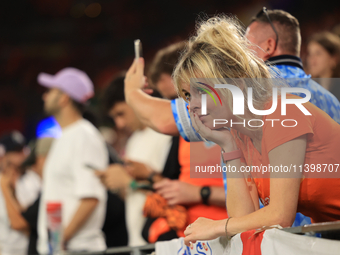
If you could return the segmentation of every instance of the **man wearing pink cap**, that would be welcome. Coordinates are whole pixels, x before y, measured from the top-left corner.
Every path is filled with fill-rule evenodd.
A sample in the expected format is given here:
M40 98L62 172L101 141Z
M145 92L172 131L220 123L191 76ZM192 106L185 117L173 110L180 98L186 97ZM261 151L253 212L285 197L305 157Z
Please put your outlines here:
M62 128L62 136L54 142L46 161L43 172L43 190L40 204L38 222L38 232L39 236L37 247L40 254L49 254L46 206L48 202L61 202L62 206L63 246L66 250L75 251L100 251L106 249L105 240L101 230L104 220L106 208L106 190L95 175L93 170L89 166L99 169L106 169L108 164L108 155L104 140L97 129L89 122L82 118L82 109L87 100L94 95L92 82L86 73L75 68L65 68L54 75L40 73L38 77L38 83L50 89L44 95L44 109L46 113L54 116Z

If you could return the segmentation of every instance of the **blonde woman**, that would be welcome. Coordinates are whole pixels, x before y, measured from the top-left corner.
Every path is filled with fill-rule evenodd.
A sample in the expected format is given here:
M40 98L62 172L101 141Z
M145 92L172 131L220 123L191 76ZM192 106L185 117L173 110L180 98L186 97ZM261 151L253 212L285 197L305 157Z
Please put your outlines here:
M205 218L200 218L186 228L185 235L185 243L213 239L224 235L231 236L245 231L278 224L285 228L292 225L297 211L312 218L313 222L340 220L340 182L338 178L305 178L307 169L323 164L327 166L326 173L328 177L339 177L335 171L340 162L339 152L340 136L340 126L325 113L310 103L302 104L312 115L306 115L294 105L287 105L286 116L281 116L281 101L279 97L277 110L270 115L258 116L251 113L247 106L247 87L251 87L254 109L264 109L271 108L273 86L270 80L273 76L266 65L251 52L239 26L232 18L216 17L200 24L196 35L189 42L188 47L175 69L173 76L179 95L188 101L194 128L205 138L220 145L225 154L226 166L238 169L247 166L270 165L274 167L302 166L303 172L297 171L288 178L262 178L256 174L245 174L238 171L231 176L227 172L227 203L228 219L216 221ZM201 95L206 86L194 80L203 77L207 83L221 84L224 78L230 78L243 91L245 115L241 116L233 115L233 101L229 90L220 88L221 103L215 105L212 99L207 95L207 115L201 115ZM144 59L139 59L134 62L127 74L125 82L139 87L146 82L143 75ZM264 126L255 128L250 126L236 125L230 126L231 122L247 121L255 118L263 121ZM287 128L268 119L295 119L299 123L294 127ZM214 127L213 119L228 119L228 123ZM259 210L259 197L266 207ZM334 173L327 173L331 165ZM287 97L299 98L295 96L287 95Z

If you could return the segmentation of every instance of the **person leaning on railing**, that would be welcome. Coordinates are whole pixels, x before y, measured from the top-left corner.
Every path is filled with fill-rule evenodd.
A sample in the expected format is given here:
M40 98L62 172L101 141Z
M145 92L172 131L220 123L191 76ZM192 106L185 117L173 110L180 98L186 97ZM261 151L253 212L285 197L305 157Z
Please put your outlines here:
M211 98L207 96L207 116L201 116L201 95L200 88L205 87L197 83L190 84L190 78L213 78L215 82L225 78L251 78L252 82L238 84L239 87L250 86L253 92L253 104L256 109L269 109L272 104L272 93L273 84L268 78L275 78L263 61L255 56L236 21L231 18L220 16L201 23L195 36L190 39L189 47L183 55L176 68L173 76L177 90L180 96L189 102L192 122L195 128L201 136L220 145L224 152L227 166L234 166L239 170L241 166L266 165L279 166L325 164L335 166L340 163L338 155L338 145L340 141L340 126L324 112L309 102L302 105L312 114L306 116L294 105L287 106L287 113L284 119L297 119L299 124L295 127L287 130L281 125L271 126L271 122L266 121L262 128L254 128L237 125L231 128L228 124L212 127L213 119L233 119L233 121L240 121L240 117L232 114L233 107L230 93L225 89L220 89L222 104L215 105ZM296 212L300 212L307 216L311 217L313 222L333 221L340 219L340 204L338 199L340 192L340 178L306 178L300 173L292 178L257 178L262 176L239 174L238 178L227 178L227 207L229 218L216 221L204 218L200 218L188 226L185 232L185 244L199 240L209 240L225 235L232 236L238 233L266 226L279 225L283 227L291 226L295 218ZM282 119L280 111L281 100L278 99L278 109L268 116L255 116L245 106L245 114L241 119ZM143 83L142 75L143 61L134 61L130 75L137 82ZM259 210L259 198L265 203L265 207ZM265 78L266 82L258 82L258 78ZM300 98L288 94L289 98Z

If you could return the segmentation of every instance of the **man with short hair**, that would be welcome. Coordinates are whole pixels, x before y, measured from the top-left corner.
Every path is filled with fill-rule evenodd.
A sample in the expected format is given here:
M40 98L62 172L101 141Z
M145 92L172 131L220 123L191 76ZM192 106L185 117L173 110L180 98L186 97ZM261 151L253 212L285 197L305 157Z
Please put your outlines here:
M131 134L127 141L125 154L126 160L125 164L114 164L110 165L106 172L98 175L109 190L110 189L118 190L125 195L126 217L126 224L128 232L128 246L141 246L147 243L142 236L142 232L146 219L143 215L143 208L146 198L145 190L139 189L140 181L146 181L155 182L165 177L172 179L178 177L178 173L172 169L166 173L163 171L169 151L171 141L170 137L156 132L149 128L140 121L130 106L125 102L124 87L124 80L125 76L121 75L114 80L105 91L103 101L107 113L114 121L117 128Z
M176 64L180 57L181 52L185 49L186 45L184 41L172 44L158 51L151 64L149 68L149 78L151 82L150 85L158 90L164 98L172 100L178 97L177 93L175 89L171 75Z
M299 23L297 19L290 14L282 10L267 10L264 6L263 10L258 13L256 17L253 17L245 35L250 42L254 44L252 47L259 57L264 60L267 64L275 66L279 71L279 75L286 79L291 87L301 87L307 89L311 92L311 98L309 101L324 111L337 122L340 124L340 104L336 97L310 78L311 76L306 74L303 69L302 61L299 57L300 55L301 39ZM303 93L298 94L299 97L306 97Z
M62 136L55 140L45 162L43 173L43 190L40 202L38 222L38 241L37 246L39 254L49 254L47 218L46 206L50 202L60 201L62 205L63 245L69 251L102 251L106 249L105 240L101 229L104 221L106 208L106 190L95 175L93 168L104 171L108 164L108 154L104 140L97 129L88 121L82 118L82 110L86 102L94 93L92 82L85 72L74 68L64 68L55 75L40 73L38 77L38 83L50 89L44 95L44 109L47 114L54 116L62 129Z

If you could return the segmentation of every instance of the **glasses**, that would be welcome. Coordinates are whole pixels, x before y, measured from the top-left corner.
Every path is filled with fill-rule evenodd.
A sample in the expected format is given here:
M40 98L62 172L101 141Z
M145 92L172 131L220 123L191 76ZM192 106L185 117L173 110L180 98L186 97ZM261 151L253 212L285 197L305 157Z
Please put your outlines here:
M267 17L268 21L276 35L276 43L274 51L276 50L278 43L279 37L278 33L273 24L268 14L267 9L268 8L264 7L263 8L256 16L256 18L258 18L262 16L264 13L266 17Z

